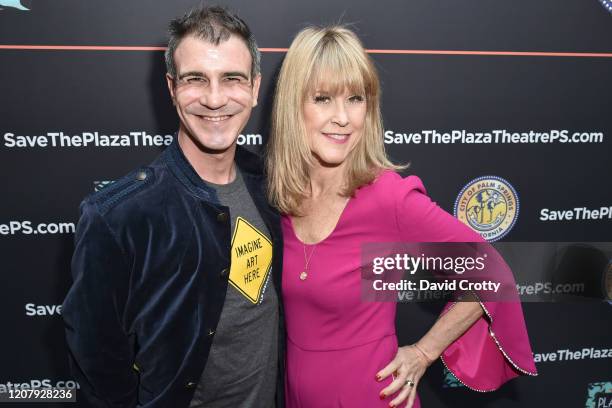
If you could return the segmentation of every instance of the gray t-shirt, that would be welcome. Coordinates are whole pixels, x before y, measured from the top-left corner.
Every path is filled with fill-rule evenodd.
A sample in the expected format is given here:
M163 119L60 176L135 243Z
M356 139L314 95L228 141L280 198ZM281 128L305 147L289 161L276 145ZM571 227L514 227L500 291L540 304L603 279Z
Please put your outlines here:
M274 406L277 379L278 345L278 301L272 278L272 244L268 230L252 200L238 169L235 180L227 185L210 185L216 189L219 201L230 209L232 233L231 266L225 301L206 366L196 389L190 408L222 408L229 407L270 408Z

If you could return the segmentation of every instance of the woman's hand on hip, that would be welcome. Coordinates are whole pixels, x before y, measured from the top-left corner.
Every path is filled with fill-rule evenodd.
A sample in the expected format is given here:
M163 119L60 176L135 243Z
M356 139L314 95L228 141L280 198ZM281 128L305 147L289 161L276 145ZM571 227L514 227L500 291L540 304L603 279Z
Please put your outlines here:
M393 374L394 381L381 391L380 398L383 399L399 391L398 395L389 403L389 407L397 407L403 402L407 400L407 408L412 408L416 394L416 389L421 378L427 368L432 362L418 346L410 345L409 346L399 347L396 356L387 366L377 373L376 378L379 382Z

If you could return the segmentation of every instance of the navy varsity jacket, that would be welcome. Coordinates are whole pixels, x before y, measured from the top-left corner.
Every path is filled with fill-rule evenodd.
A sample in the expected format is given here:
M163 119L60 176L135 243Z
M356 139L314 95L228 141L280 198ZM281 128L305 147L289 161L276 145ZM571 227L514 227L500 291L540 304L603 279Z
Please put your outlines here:
M188 407L205 365L225 299L230 265L231 219L228 208L219 204L215 190L203 182L184 156L175 137L173 143L150 165L137 170L86 198L81 204L81 217L77 227L72 268L74 282L63 304L62 314L65 324L72 370L81 387L76 399L86 399L93 407ZM256 155L238 147L235 159L248 190L273 239L272 275L280 304L279 355L277 407L284 407L284 371L285 335L281 296L282 240L279 214L267 203L262 167Z

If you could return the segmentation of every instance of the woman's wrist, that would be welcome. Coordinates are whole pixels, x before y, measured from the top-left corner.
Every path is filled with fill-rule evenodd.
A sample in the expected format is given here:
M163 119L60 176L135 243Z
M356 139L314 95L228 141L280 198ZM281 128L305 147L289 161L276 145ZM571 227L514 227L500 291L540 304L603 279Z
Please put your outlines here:
M427 353L425 351L422 346L418 345L418 343L411 344L417 352L419 352L426 361L428 366L432 364L435 360L435 358L433 358Z

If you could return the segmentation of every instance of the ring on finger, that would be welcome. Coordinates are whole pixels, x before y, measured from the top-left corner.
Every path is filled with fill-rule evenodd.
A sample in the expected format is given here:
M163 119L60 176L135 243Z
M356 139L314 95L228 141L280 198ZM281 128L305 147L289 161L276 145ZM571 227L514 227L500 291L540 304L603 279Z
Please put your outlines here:
M406 381L406 385L407 385L412 388L413 386L414 388L415 384L411 379L407 379Z

